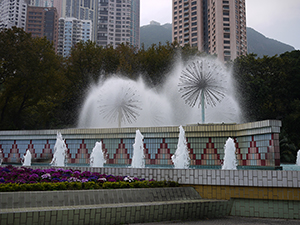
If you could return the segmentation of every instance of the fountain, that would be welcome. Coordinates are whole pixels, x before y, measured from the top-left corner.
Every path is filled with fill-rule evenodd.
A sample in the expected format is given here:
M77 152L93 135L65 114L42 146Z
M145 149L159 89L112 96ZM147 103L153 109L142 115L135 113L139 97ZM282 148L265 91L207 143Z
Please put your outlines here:
M222 167L222 170L237 170L237 164L238 164L236 159L236 155L235 151L236 151L234 140L232 138L228 138L224 147L224 159Z
M2 151L0 149L0 167L2 164L3 160L2 155Z
M65 142L62 137L61 133L58 132L57 135L57 139L54 147L54 151L53 158L50 164L50 165L54 166L58 166L63 167L65 166L66 154L67 150Z
M188 169L189 167L190 162L189 151L187 147L186 139L185 136L185 132L182 126L179 127L180 130L178 142L177 148L174 155L171 158L172 161L175 169Z
M296 165L299 166L300 166L300 148L297 153Z
M182 62L178 62L172 71L167 76L166 81L156 88L150 88L146 86L142 79L135 81L124 78L114 77L104 80L100 80L98 84L94 84L90 89L81 110L78 122L78 128L98 128L135 127L175 126L200 123L201 113L196 107L191 107L183 96L188 84L182 82L188 78L183 76L183 72L187 67ZM205 107L206 114L205 123L238 123L240 120L240 111L236 100L230 71L226 70L223 65L214 59L209 59L201 57L196 60L207 66L203 66L203 71L208 71L204 77L205 89L201 89L205 99L205 104L202 100L202 110ZM203 84L203 79L197 83ZM218 104L215 104L217 100Z
M139 130L136 130L135 142L133 145L133 154L131 168L145 168L145 162L144 157L145 159L144 152L144 145L143 141L144 137L143 136Z
M95 147L94 147L90 156L90 167L103 167L106 162L105 156L102 149L102 142L100 141L95 143Z
M29 148L26 152L26 153L23 157L23 161L22 159L23 163L22 161L22 166L31 166L31 162L32 156L30 151Z

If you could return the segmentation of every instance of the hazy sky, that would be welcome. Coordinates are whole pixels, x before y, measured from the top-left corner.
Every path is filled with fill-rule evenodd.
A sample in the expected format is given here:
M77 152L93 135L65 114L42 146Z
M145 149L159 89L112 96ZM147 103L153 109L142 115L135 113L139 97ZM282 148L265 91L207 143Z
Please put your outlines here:
M252 28L269 38L271 38L292 46L296 49L300 51L300 0L246 0L246 8L247 26ZM172 0L140 0L141 4L141 26L149 24L152 19L163 24L172 22Z

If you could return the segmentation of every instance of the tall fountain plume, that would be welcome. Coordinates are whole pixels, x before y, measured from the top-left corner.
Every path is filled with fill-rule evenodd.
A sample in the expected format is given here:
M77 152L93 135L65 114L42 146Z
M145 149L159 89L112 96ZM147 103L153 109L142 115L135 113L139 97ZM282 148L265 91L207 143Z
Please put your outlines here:
M131 168L145 168L145 164L144 147L144 143L143 141L144 137L139 130L136 130L135 142L133 145L133 154Z
M103 167L106 162L105 156L102 147L102 142L100 141L95 143L95 147L94 147L90 156L90 167Z
M224 158L222 168L222 170L237 170L237 163L238 165L236 158L236 149L234 141L232 138L228 138L224 147Z
M174 168L179 169L188 169L190 164L189 150L188 150L185 136L185 132L182 126L179 127L180 130L177 148L174 154L171 158L172 161L174 165Z
M0 149L0 165L2 165L3 160L2 155L2 151Z
M23 162L22 161L22 166L31 166L31 163L32 155L30 151L31 150L27 150L25 155L24 155L22 160Z
M165 82L158 87L154 88L147 87L141 78L135 81L115 76L105 80L101 80L96 84L92 85L81 109L77 127L86 128L93 128L132 127L171 126L194 124L201 123L201 111L196 107L191 107L182 96L183 92L178 90L184 90L187 84L181 82L182 71L186 70L187 65L192 65L194 61L198 62L202 61L202 67L204 71L210 70L205 80L213 81L207 86L214 90L220 91L220 94L216 100L213 93L206 88L204 93L210 93L205 96L205 114L205 123L236 123L240 122L240 112L239 107L235 98L234 88L230 71L224 68L223 64L214 59L204 58L200 57L184 65L180 60L175 65L173 70L166 74ZM219 88L211 87L214 83Z
M54 148L54 152L52 160L50 164L50 165L55 166L64 167L65 165L66 156L67 150L65 142L61 134L61 133L58 132L56 142Z
M296 165L300 166L300 148L297 153Z

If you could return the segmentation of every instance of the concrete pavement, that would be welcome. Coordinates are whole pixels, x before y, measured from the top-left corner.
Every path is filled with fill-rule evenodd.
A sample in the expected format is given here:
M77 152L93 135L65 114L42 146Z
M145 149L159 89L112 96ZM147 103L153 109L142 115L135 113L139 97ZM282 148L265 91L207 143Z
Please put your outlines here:
M259 225L300 225L300 220L295 220L264 218L243 217L239 217L227 216L227 217L215 219L208 219L193 221L168 221L164 222L146 223L141 223L129 224L132 225L184 225L254 225L252 224Z

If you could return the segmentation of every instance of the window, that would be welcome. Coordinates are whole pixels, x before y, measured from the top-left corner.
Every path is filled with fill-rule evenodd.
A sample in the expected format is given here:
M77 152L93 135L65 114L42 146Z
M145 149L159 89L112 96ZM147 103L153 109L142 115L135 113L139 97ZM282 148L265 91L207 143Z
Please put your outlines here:
M223 21L229 21L229 18L223 18Z

